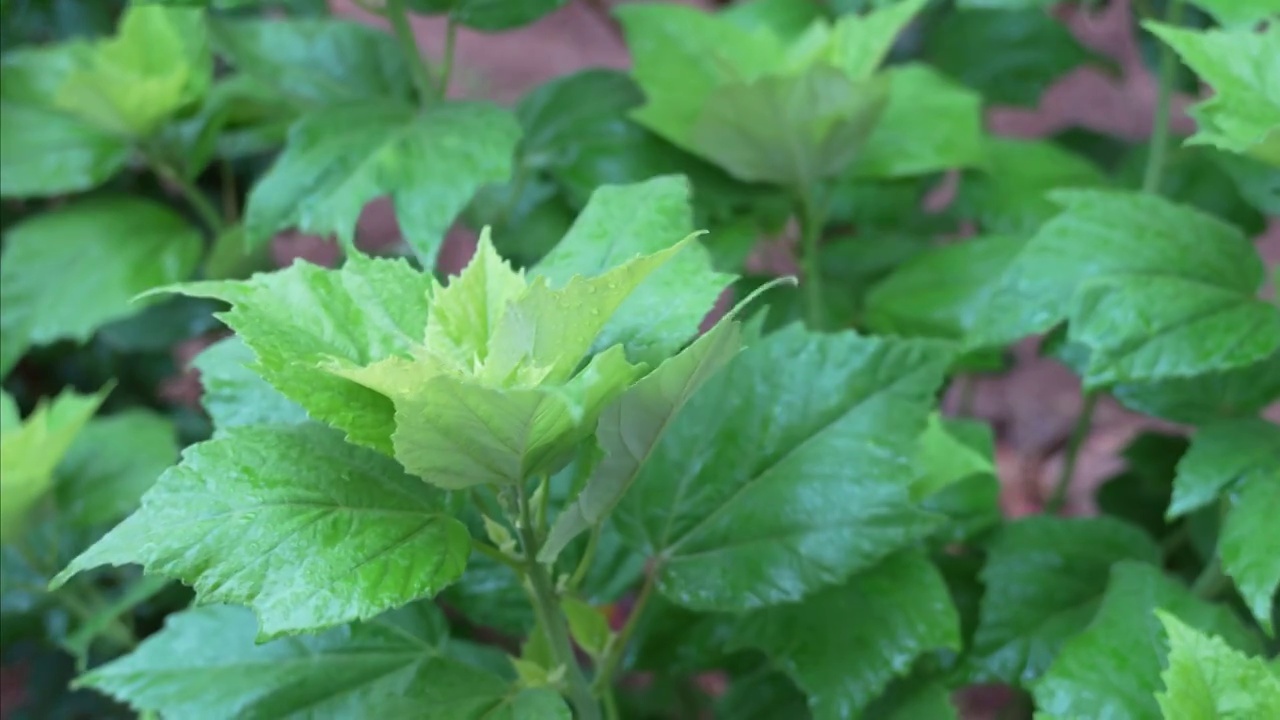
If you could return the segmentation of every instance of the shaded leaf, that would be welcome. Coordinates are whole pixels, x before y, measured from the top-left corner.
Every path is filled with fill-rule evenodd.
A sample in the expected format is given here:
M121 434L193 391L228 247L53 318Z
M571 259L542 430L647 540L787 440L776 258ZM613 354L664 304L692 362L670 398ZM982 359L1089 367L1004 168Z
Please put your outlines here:
M416 12L427 14L448 14L452 20L464 26L483 32L497 32L513 29L530 23L566 4L567 0L408 0L407 6Z
M986 163L984 172L965 173L957 200L959 209L967 215L975 218L985 232L1012 234L1030 233L1058 212L1059 206L1047 198L1048 192L1057 188L1088 187L1106 185L1106 178L1095 165L1084 158L1048 142L1002 138L989 138L986 143Z
M162 473L179 458L176 431L171 421L163 416L143 409L131 409L120 413L91 420L76 437L66 455L58 465L56 494L60 519L64 521L89 526L116 522L136 509L140 498Z
M1256 481L1263 485L1280 475L1280 428L1267 420L1250 418L1207 425L1196 433L1189 449L1178 464L1172 499L1168 509L1168 517L1175 518L1214 502L1221 493L1232 485L1241 485Z
M343 442L336 433L312 424L299 427L241 427L185 451L182 463L165 473L143 498L141 508L76 559L54 581L55 587L81 571L103 565L142 564L149 574L161 574L194 586L200 604L234 603L251 606L259 618L262 638L316 629L371 617L438 591L460 577L471 549L467 527L446 514L444 495L402 472L390 458Z
M255 354L240 337L228 337L212 345L198 355L192 363L199 372L203 388L202 405L213 421L215 438L221 436L228 429L241 426L281 425L299 425L309 421L306 412L301 406L287 398L254 372Z

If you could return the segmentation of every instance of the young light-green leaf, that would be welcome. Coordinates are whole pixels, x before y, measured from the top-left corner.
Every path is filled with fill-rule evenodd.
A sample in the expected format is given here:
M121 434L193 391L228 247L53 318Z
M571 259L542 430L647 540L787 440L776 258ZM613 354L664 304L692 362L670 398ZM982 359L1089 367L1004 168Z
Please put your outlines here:
M1099 611L1087 629L1068 640L1045 675L1032 688L1038 710L1051 718L1109 717L1158 720L1161 716L1155 694L1161 689L1160 673L1167 657L1162 628L1154 610L1161 609L1202 632L1220 635L1230 646L1251 652L1257 643L1229 608L1199 599L1184 586L1163 574L1157 566L1126 561L1113 567L1110 583Z
M1176 50L1181 59L1215 90L1213 97L1193 107L1191 111L1197 120L1198 132L1189 142L1209 144L1234 152L1254 157L1275 167L1280 167L1280 26L1273 22L1265 30L1257 31L1250 28L1196 31L1148 21L1144 26Z
M815 590L841 582L934 530L941 518L920 510L910 499L915 443L924 426L942 374L954 355L949 345L927 341L863 338L853 333L813 334L793 325L751 346L702 387L672 424L614 516L628 542L656 557L661 565L660 589L668 598L693 609L745 610L798 599Z
M1263 658L1248 656L1231 647L1220 638L1200 632L1184 623L1176 615L1157 609L1157 614L1169 638L1168 666L1161 676L1165 690L1156 696L1165 720L1214 720L1220 718L1236 718L1240 719L1280 717L1280 672L1275 668L1269 667Z
M202 246L200 231L166 206L143 198L116 196L81 200L24 221L7 230L0 280L0 325L6 357L28 344L45 345L62 339L87 340L99 326L128 316L142 307L132 302L139 293L188 278L199 260Z
M468 528L447 514L444 494L407 475L390 459L342 441L337 433L313 424L294 427L244 427L186 450L182 463L165 473L144 497L141 508L77 558L53 581L56 587L78 572L102 565L142 564L148 573L174 577L194 587L200 604L233 603L251 606L261 620L260 638L307 631L371 617L421 597L432 595L460 577L471 549Z
M567 708L550 715L524 715L517 708L532 699L523 694L548 691L521 691L508 681L466 661L466 643L449 640L447 620L431 603L419 602L366 622L329 630L323 634L255 643L255 618L243 608L220 606L195 608L170 616L164 629L144 641L134 653L97 668L77 681L80 686L93 688L140 710L196 720L220 720L230 717L310 718L375 715L386 718L421 718L425 720L453 720L484 717L496 720L568 719ZM552 707L564 704L551 692Z
M969 663L971 681L1027 685L1039 678L1055 659L1063 644L1084 629L1092 619L1107 587L1112 565L1123 560L1158 565L1161 555L1159 547L1139 528L1111 518L1067 519L1035 517L1013 522L1001 528L988 545L988 558L980 575L985 588Z
M598 188L563 239L531 272L546 277L556 286L567 284L576 275L595 277L638 256L656 253L685 240L694 230L689 181L680 176L662 176L644 182ZM657 365L689 342L724 288L734 280L734 276L714 271L709 253L700 243L688 242L687 247L642 282L607 323L594 344L598 350L621 343L632 361Z
M251 245L263 242L274 232L295 226L306 232L337 236L349 246L354 242L356 223L366 203L379 197L391 195L402 234L426 265L432 266L445 232L481 185L506 180L511 173L513 156L519 137L519 126L510 112L485 102L442 103L423 113L400 102L380 101L326 108L308 113L291 128L285 151L250 193L244 225Z
M943 577L921 552L909 551L889 556L872 568L852 577L842 584L816 592L797 603L789 603L748 613L735 623L732 639L734 646L760 649L808 695L809 706L817 720L835 720L860 716L863 709L882 693L894 677L907 675L916 659L928 652L941 649L958 650L961 644L959 618Z
M362 367L398 354L405 355L422 340L426 325L430 276L420 273L403 260L373 259L356 254L340 270L325 269L302 261L277 272L258 274L245 281L208 281L177 286L174 290L190 296L215 298L232 303L232 310L218 314L252 350L257 359L250 367L285 396L305 408L310 416L345 431L351 441L391 454L394 408L387 399L365 387L321 369L339 361Z

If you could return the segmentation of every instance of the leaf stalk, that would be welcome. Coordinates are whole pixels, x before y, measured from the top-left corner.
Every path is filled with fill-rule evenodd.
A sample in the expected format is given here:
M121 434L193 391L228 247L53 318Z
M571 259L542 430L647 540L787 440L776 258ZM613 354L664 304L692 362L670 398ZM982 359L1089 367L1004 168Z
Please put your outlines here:
M1158 94L1148 155L1141 188L1143 192L1159 194L1167 156L1169 141L1174 78L1178 65L1177 57L1172 47L1166 43L1161 43L1157 78ZM1182 0L1170 0L1165 17L1165 22L1175 26L1181 24L1182 8Z
M820 250L820 241L824 219L811 190L806 190L798 193L798 217L801 234L801 253L800 263L803 277L805 317L811 328L815 330L823 328L825 323L825 309L823 305L823 299Z
M425 107L438 97L435 86L431 78L431 74L419 49L409 21L406 0L387 0L385 15L389 22L394 36L409 66L417 92L419 103Z
M1052 494L1045 505L1044 512L1051 515L1059 512L1065 504L1068 492L1074 476L1080 451L1091 430L1092 421L1100 395L1096 392L1086 392L1084 396L1084 404L1078 416L1066 449L1062 470Z

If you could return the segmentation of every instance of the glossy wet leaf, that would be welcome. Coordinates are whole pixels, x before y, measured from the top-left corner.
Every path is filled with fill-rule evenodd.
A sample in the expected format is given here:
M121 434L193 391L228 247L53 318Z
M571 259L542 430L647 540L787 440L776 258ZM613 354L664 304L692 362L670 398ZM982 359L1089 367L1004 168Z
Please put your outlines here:
M192 283L174 288L185 295L220 299L232 303L232 309L219 314L257 357L248 367L314 418L343 430L351 441L391 454L391 435L394 430L393 407L384 397L356 383L324 371L321 366L340 360L356 365L369 364L397 354L405 354L422 339L427 319L428 294L431 279L404 261L353 256L340 270L330 270L299 261L284 270L256 275L247 280Z
M1063 75L1098 58L1076 40L1067 27L1044 9L1045 2L1036 7L1001 9L964 9L950 14L925 38L924 57L932 65L981 93L982 98L990 104L1035 107L1044 91Z
M200 353L192 363L199 372L203 391L201 404L213 421L216 437L233 427L271 425L298 425L308 422L307 413L301 406L284 396L253 370L256 359L253 351L238 337L230 337L219 341Z
M924 425L942 373L953 356L949 346L927 341L863 338L852 333L812 334L794 325L768 336L741 353L694 396L669 429L614 516L629 543L657 557L663 566L658 589L671 600L695 609L744 610L795 600L820 588L838 583L931 532L941 519L917 508L910 498L915 442Z
M942 576L924 555L913 551L892 555L870 569L857 574L844 583L811 594L798 603L785 604L748 613L739 620L733 632L733 644L760 649L806 693L815 719L855 717L888 686L893 677L905 675L918 657L932 650L960 648L959 620Z
M35 216L7 229L0 281L0 332L3 336L5 360L18 357L23 346L49 344L62 339L85 341L102 325L135 313L143 306L133 301L139 293L184 279L195 269L202 247L200 231L175 212L159 203L137 197L107 196L75 202Z
M55 106L54 94L72 67L75 45L59 45L6 51L0 65L0 195L7 197L47 196L87 190L104 182L124 166L133 151L127 140Z
M1232 647L1252 652L1256 643L1228 608L1203 601L1180 583L1164 575L1157 566L1124 561L1115 566L1101 607L1088 628L1068 640L1047 672L1032 688L1038 710L1053 718L1106 717L1140 720L1161 718L1155 692L1162 690L1161 671L1167 657L1163 628L1155 610L1164 610L1198 631L1220 635Z
M694 231L689 182L680 176L662 176L642 183L599 187L560 243L531 272L548 278L553 285L565 285L574 275L597 276L639 255L648 255L670 247L684 240ZM689 342L723 290L735 277L713 270L709 253L701 243L691 243L638 286L608 322L594 344L599 349L622 343L630 360L657 365Z
M476 102L442 103L423 113L399 102L381 101L325 108L306 115L291 128L284 152L250 192L244 225L251 245L264 242L273 232L295 227L305 232L336 236L349 246L354 240L356 223L366 203L377 198L390 195L403 238L428 266L432 265L445 232L480 187L509 178L513 154L519 138L519 127L511 113L491 104Z
M1274 167L1280 167L1280 89L1280 28L1274 23L1261 32L1250 29L1194 31L1148 21L1144 26L1177 51L1178 56L1215 90L1212 97L1194 106L1190 111L1197 121L1198 131L1189 142L1208 144L1261 160Z
M313 630L372 617L416 599L433 595L459 577L471 550L467 527L447 514L444 495L406 474L389 458L342 441L339 434L316 425L238 428L186 450L181 464L166 472L143 498L141 508L76 559L54 581L58 586L75 574L101 565L142 564L149 574L161 574L194 586L200 604L232 603L251 606L260 619L260 638Z
M986 149L982 126L982 101L979 95L957 84L924 64L913 63L891 68L885 72L889 85L887 101L851 170L853 177L888 178L921 175L957 168L983 167L986 162Z
M239 72L302 107L360 101L373 101L391 98L409 101L412 96L412 83L404 57L389 34L364 24L328 18L255 19L256 18L218 20L211 24L211 34L216 47Z
M1280 714L1280 669L1269 667L1263 658L1248 656L1231 647L1220 638L1200 632L1190 627L1169 612L1157 611L1169 639L1168 666L1161 676L1165 690L1156 696L1165 720L1201 720L1205 718L1227 718L1272 717Z
M479 717L507 720L532 719L518 708L534 699L526 694L550 691L521 691L506 680L466 661L466 643L448 639L448 625L442 613L431 604L420 602L363 623L333 629L321 634L255 644L255 623L252 614L240 608L220 605L192 609L170 616L164 629L146 640L134 653L95 669L78 682L138 708L193 720L233 717L315 718L374 713L383 718L417 717L432 720ZM531 717L569 718L566 708L552 714ZM563 704L553 697L552 708Z
M1161 556L1159 546L1139 528L1110 518L1070 519L1035 517L1012 522L999 529L988 545L988 559L980 575L986 591L983 596L969 664L972 681L1030 685L1045 672L1064 644L1090 624L1106 589L1113 565L1122 561L1158 564Z
M985 145L986 163L984 171L966 173L962 181L957 200L963 213L974 218L985 232L1017 235L1033 233L1044 222L1059 212L1060 206L1048 198L1048 193L1054 189L1104 186L1107 181L1100 169L1087 159L1047 141L1003 138L989 138Z
M3 498L0 513L0 537L7 541L19 534L25 525L25 514L53 484L55 469L105 398L106 392L82 396L72 391L65 391L51 400L42 401L28 417L20 419L16 404L7 392L0 395L3 408L0 412L0 487Z
M596 437L604 456L579 495L557 517L539 554L539 560L550 562L578 535L603 522L621 500L652 457L658 444L684 406L703 384L735 356L742 346L741 329L737 322L726 318L684 350L635 383L601 414L596 430Z
M1091 348L1083 379L1088 386L1189 377L1247 366L1270 356L1280 345L1280 310L1254 297L1263 278L1263 266L1252 245L1233 227L1201 212L1154 197L1127 192L1059 191L1052 196L1065 210L1039 230L1008 268L986 302L969 343L974 345L1001 344L1047 330L1066 318L1070 339Z
M60 517L65 521L87 526L102 525L118 521L137 508L139 499L178 458L178 444L174 425L168 418L145 409L132 409L91 420L76 437L66 455L58 465L56 495Z

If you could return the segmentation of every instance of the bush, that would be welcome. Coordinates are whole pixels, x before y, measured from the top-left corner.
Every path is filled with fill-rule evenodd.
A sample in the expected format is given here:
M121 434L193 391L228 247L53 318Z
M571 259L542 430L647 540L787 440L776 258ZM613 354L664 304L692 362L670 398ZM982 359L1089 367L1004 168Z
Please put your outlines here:
M1080 132L1029 141L989 135L982 114L991 105L1035 105L1046 85L1077 66L1109 62L1083 47L1036 2L743 2L715 12L661 3L628 3L613 10L635 64L630 73L593 68L549 82L510 108L448 95L458 28L496 34L537 20L565 0L367 0L392 32L328 16L324 2L83 3L4 3L2 401L4 662L26 670L24 711L33 717L670 718L953 718L959 689L1002 684L1041 718L1280 717L1275 627L1280 565L1280 429L1262 415L1280 396L1280 312L1251 239L1280 208L1280 31L1265 1L1138 4L1161 95L1149 144ZM1083 408L1043 515L1003 518L992 427L939 407L942 394L1011 368L1010 347L1030 337L1081 378ZM1123 452L1127 469L1099 487L1094 517L1062 516L1094 409L1103 398L1192 431L1143 433ZM272 268L270 240L289 229L339 240L343 262ZM355 242L362 209L389 196L404 243L371 251ZM479 231L475 255L458 275L436 270L445 233L457 223ZM762 236L793 237L799 280L747 260ZM200 346L201 407L154 392ZM1171 138L1172 95L1198 78L1214 91L1193 107L1195 135ZM446 55L437 62L421 57L409 14L445 15ZM949 178L959 187L940 210L924 203Z

